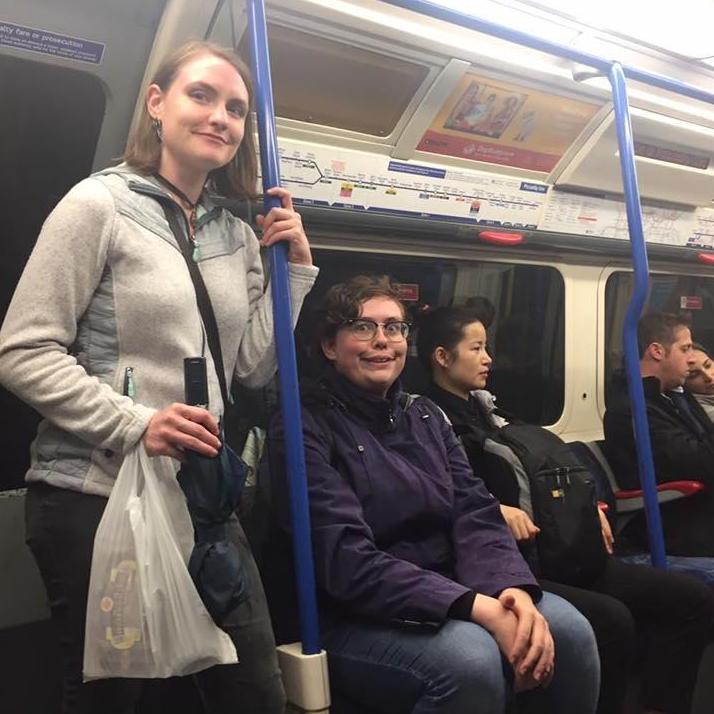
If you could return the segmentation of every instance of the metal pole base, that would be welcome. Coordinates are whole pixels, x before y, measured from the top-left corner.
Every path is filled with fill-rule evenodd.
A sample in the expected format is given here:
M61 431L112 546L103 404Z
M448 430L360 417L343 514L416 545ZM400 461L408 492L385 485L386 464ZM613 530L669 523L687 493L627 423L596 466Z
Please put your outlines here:
M319 654L306 655L302 653L302 643L297 642L277 647L278 658L290 711L297 712L309 712L313 714L327 714L331 703L326 653L323 649Z

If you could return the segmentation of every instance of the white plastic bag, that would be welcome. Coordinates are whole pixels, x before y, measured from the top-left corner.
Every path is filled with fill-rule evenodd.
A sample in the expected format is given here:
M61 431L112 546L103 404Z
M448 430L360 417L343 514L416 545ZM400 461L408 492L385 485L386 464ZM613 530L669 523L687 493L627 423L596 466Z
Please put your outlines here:
M183 493L176 479L174 462L168 457L148 457L140 442L125 458L96 533L92 561L86 622L83 675L85 681L108 677L153 678L187 675L215 665L237 662L236 650L229 636L216 626L202 603L187 569L187 565L194 543L193 529Z

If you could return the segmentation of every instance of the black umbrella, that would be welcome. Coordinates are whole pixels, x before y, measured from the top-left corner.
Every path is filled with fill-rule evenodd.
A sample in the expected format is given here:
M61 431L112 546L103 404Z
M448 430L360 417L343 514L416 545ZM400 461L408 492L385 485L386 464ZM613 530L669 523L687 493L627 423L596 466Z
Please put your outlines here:
M216 457L210 458L189 451L177 477L186 497L195 532L195 546L190 558L188 568L204 604L216 623L220 625L226 616L247 596L247 580L238 550L227 538L226 523L238 505L241 490L247 475L247 466L237 454L225 444L222 428L220 436L223 445ZM161 201L162 209L183 256L196 292L197 306L204 326L206 339L215 367L224 407L231 403L227 387L217 323L208 292L189 243L185 218L172 202L167 199ZM185 402L190 405L208 406L208 388L205 356L184 358ZM175 194L181 195L180 191L163 177L155 173L155 178Z
M238 548L227 539L227 522L238 505L247 473L247 465L225 442L215 458L203 457L195 452L187 452L186 459L177 475L178 481L185 494L195 533L195 545L188 564L188 568L201 598L216 624L220 625L228 614L248 596L247 579Z

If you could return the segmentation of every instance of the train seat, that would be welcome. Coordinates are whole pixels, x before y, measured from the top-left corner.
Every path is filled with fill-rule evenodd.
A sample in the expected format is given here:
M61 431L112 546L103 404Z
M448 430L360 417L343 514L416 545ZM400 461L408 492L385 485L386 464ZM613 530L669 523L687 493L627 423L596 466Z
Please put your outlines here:
M616 504L616 510L623 524L644 507L643 494L641 490L626 491L619 489L612 470L603 452L601 442L572 442L572 446L595 477L598 498L608 504ZM694 576L714 588L714 558L675 556L667 555L667 565L669 569ZM703 490L704 485L697 481L678 481L658 485L658 502L663 503L691 496ZM640 552L617 556L624 562L641 565L651 565L649 553Z
M643 491L639 489L627 490L619 488L614 474L604 454L601 440L591 442L577 442L583 444L591 454L593 460L597 462L599 469L607 480L607 486L612 491L616 505L617 514L633 513L644 509ZM657 485L658 500L660 504L688 497L700 492L705 488L704 484L695 480L678 480Z

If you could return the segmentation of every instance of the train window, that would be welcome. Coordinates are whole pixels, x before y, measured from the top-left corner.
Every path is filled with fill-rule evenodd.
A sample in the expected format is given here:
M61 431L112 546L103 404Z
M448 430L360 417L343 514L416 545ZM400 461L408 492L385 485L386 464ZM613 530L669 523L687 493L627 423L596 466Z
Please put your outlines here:
M275 24L268 24L272 75L276 114L281 117L379 136L386 136L390 134L429 72L427 67ZM248 38L244 34L239 47L240 56L250 57Z
M410 320L414 321L420 310L427 306L465 305L479 295L491 302L496 312L489 334L490 351L495 358L488 386L497 395L499 406L523 420L542 425L555 423L561 415L564 401L564 281L556 269L544 266L386 255L373 255L316 250L315 260L321 271L314 289L308 296L297 329L301 374L315 376L321 364L309 350L311 313L316 303L331 285L358 273L387 274L401 285ZM426 376L416 358L414 340L403 378L406 390L418 393L426 388Z
M56 66L0 55L0 79L6 111L0 112L0 155L3 161L0 176L0 214L3 218L3 257L0 261L0 322L4 317L14 289L44 220L54 205L72 185L90 173L97 140L105 109L105 97L99 80L88 74ZM21 486L29 460L29 444L35 433L38 418L31 410L0 387L0 413L13 416L3 419L4 428L0 432L0 491Z
M693 339L709 347L714 349L714 278L690 275L650 274L651 285L649 298L644 311L686 312L691 319ZM632 273L623 271L611 273L607 280L605 292L605 394L607 398L613 374L623 368L623 347L622 334L625 316L633 288Z

